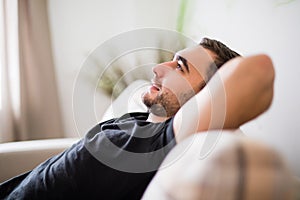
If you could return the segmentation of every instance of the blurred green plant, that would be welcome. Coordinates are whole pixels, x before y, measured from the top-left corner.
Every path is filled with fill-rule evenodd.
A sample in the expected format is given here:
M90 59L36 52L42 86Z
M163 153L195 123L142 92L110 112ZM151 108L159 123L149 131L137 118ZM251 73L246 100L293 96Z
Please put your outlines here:
M188 6L188 1L190 0L181 0L178 13L177 22L176 30L181 33L183 33L186 17L186 14Z
M105 70L103 66L97 61L97 66L104 70L101 78L98 82L98 88L99 88L108 95L114 98L118 97L121 92L132 82L139 79L150 80L152 73L149 77L148 71L144 71L140 70L138 74L132 74L129 81L124 79L127 72L123 70L123 65L114 65L110 66L108 70ZM183 34L185 26L186 16L187 13L189 0L181 0L179 6L178 13L176 21L176 31ZM180 37L181 38L174 39L170 45L165 43L171 41L165 41L164 38L156 38L159 40L157 49L164 49L165 46L173 45L175 47L174 50L179 50L187 47L185 39ZM156 56L152 62L155 63L161 63L172 59L173 55L170 53L156 52ZM136 56L137 64L141 65L144 63L141 56L140 57ZM110 50L110 56L113 57L119 56L114 54L112 50Z
M275 6L279 6L288 4L293 2L297 0L275 0Z

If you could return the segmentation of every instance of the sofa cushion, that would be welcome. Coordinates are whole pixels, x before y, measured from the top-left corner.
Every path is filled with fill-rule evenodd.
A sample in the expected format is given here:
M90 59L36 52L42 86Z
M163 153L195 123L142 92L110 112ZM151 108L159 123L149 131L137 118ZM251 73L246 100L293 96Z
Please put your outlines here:
M60 139L53 139L37 140L17 142L12 142L0 144L0 183L12 177L25 172L32 169L36 166L50 157L59 153L69 147L74 143L80 139L78 138L64 138Z

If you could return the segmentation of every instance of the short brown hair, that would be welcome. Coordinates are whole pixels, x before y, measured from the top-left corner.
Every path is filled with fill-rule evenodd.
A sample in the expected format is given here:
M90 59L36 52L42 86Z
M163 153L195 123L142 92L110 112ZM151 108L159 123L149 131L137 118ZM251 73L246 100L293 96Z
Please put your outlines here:
M232 50L224 44L221 42L217 40L211 39L204 37L199 44L200 45L204 48L209 50L213 52L216 56L214 59L214 63L212 63L212 65L207 73L207 75L208 81L217 70L224 64L231 59L237 57L241 55Z
M226 62L231 59L241 55L232 50L224 44L222 42L212 39L207 38L203 38L201 42L200 43L201 46L211 51L216 54L215 65L219 68Z

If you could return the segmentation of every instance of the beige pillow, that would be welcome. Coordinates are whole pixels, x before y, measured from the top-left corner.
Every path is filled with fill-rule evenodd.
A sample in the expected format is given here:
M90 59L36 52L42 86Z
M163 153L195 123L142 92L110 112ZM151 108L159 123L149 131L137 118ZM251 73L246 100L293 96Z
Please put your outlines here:
M210 131L208 134L213 134L211 138L217 138L214 142L207 146L210 141L206 139L207 133L195 134L175 147L168 155L161 166L156 175L148 187L142 199L146 200L150 199L171 200L196 200L200 199L211 200L229 200L236 199L259 200L267 200L280 199L284 200L293 199L294 190L293 179L290 172L281 156L271 148L257 141L241 136L236 135L229 131ZM207 156L201 158L200 153L203 147L209 147L211 151Z

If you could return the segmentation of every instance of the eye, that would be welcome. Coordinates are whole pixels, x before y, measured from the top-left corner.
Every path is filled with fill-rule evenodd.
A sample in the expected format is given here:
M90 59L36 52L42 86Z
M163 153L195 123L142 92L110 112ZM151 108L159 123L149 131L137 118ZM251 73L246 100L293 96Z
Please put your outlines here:
M182 63L183 65L182 61L178 60L177 63L177 65L176 69L181 70L179 71L184 72L183 68L182 67Z

